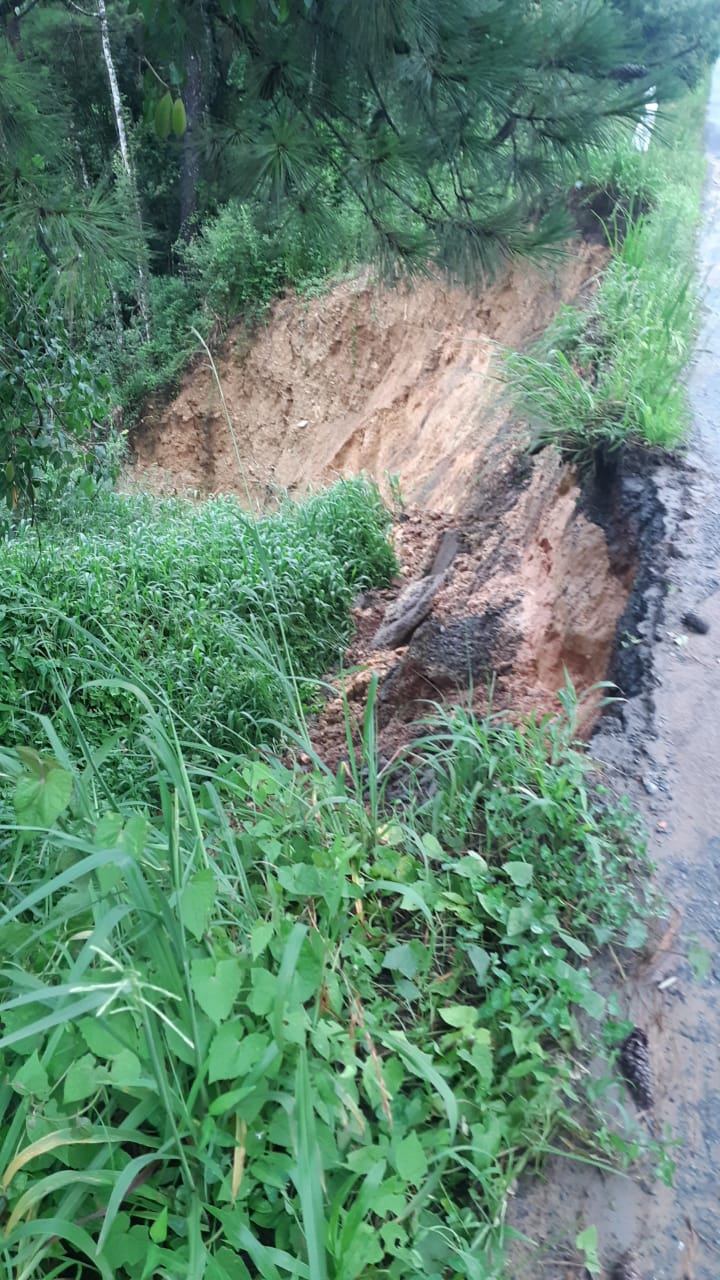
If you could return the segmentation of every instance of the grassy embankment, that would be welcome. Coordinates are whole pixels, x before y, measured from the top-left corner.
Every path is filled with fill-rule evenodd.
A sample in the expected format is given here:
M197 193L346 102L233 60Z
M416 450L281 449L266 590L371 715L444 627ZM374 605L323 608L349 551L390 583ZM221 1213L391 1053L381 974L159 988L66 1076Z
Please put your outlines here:
M661 113L649 152L639 153L626 138L613 154L595 154L583 175L587 192L608 191L617 202L617 213L604 224L614 252L588 310L565 306L534 352L509 357L508 380L536 429L538 443L554 443L570 458L584 463L598 447L607 452L634 443L671 449L683 441L688 421L687 397L683 377L697 328L699 296L694 249L705 164L701 135L707 92L698 91Z
M601 1123L592 1134L579 1118L588 1099L582 1054L589 1019L608 1048L626 1032L616 1005L593 990L590 959L602 945L640 946L645 932L633 882L644 855L627 814L597 806L587 786L587 757L573 745L571 720L523 728L448 712L428 732L422 776L407 772L393 806L377 764L371 696L360 760L334 777L312 754L303 723L316 677L340 650L353 592L392 573L385 518L373 490L347 486L258 526L224 500L197 509L111 497L68 513L39 549L30 535L4 548L1 653L3 682L0 1107L1 1270L8 1280L54 1277L347 1280L371 1276L487 1279L501 1274L507 1197L519 1173L560 1143L581 1158L629 1162L637 1148ZM661 153L675 181L649 189L657 154L618 162L629 196L655 193L658 203L619 246L589 317L564 316L556 332L576 335L563 352L517 366L537 397L558 380L597 405L623 402L626 432L668 443L678 401L654 355L657 339L681 362L692 330L690 257L675 269L661 256L675 226L690 238L698 197L684 167L689 150ZM284 733L312 755L309 769L293 768L259 746ZM547 415L550 433L564 444L570 418ZM582 447L598 428L586 411ZM582 372L589 346L596 374ZM606 413L602 439L617 427Z

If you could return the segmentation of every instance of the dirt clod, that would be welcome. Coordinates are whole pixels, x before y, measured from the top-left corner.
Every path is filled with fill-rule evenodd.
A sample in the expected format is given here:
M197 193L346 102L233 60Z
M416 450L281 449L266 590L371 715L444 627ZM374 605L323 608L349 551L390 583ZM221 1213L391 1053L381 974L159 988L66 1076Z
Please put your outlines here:
M710 628L708 623L702 616L691 610L684 612L681 620L684 626L689 630L702 635L707 634Z
M620 1069L636 1105L642 1110L647 1111L653 1108L652 1078L647 1035L641 1028L635 1027L626 1038L621 1047L619 1058Z
M626 1252L618 1261L612 1273L612 1280L641 1280L640 1272L638 1268L636 1256L633 1252Z

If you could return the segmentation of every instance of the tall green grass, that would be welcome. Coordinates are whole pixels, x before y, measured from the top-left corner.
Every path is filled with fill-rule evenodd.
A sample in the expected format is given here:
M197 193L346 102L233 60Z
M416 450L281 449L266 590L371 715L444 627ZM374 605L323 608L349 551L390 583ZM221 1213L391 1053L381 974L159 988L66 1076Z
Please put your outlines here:
M124 745L140 720L137 700L106 681L108 676L128 678L173 708L187 739L222 751L277 738L279 724L300 715L314 688L307 679L320 676L339 656L349 633L349 608L355 594L370 585L386 585L396 564L387 536L389 517L374 486L359 480L341 484L299 506L289 504L277 515L255 521L231 498L218 498L201 505L101 493L68 506L44 532L40 548L32 530L1 548L3 572L0 584L0 741L34 740L37 715L57 714L96 747L113 742L116 760L133 763Z
M375 1277L486 1280L500 1274L508 1193L519 1174L559 1142L582 1158L630 1157L632 1146L601 1128L592 1140L571 1111L583 1089L578 1059L588 1035L578 1019L624 1034L613 1009L592 987L590 953L607 941L635 946L641 941L631 880L644 856L627 815L594 805L568 722L546 721L516 728L492 716L480 722L460 711L440 718L417 750L425 764L395 777L405 798L388 806L389 774L379 772L369 706L361 763L372 782L330 772L317 759L306 772L263 756L227 758L199 772L185 759L172 722L129 688L143 710L143 735L161 805L156 816L132 799L102 792L103 761L79 741L63 742L46 721L47 748L0 756L3 967L0 971L0 1267L6 1280L56 1277L345 1280Z
M610 189L618 201L618 217L605 225L613 254L587 312L565 307L535 352L510 355L507 366L508 379L518 402L535 426L537 444L555 444L571 459L586 463L598 448L612 452L628 442L672 449L683 440L689 419L683 375L697 327L698 299L695 246L704 169L702 134L706 92L691 94L661 120L647 154L639 154L625 141L613 156L593 156L586 177L592 189Z

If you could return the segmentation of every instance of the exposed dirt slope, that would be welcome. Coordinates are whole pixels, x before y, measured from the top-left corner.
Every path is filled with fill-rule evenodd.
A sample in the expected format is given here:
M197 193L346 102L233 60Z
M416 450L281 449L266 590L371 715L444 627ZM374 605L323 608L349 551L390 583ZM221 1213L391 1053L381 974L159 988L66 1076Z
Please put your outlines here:
M472 294L436 279L391 290L378 288L367 277L344 283L306 305L294 297L279 301L267 326L241 351L237 333L218 358L219 374L253 502L263 509L281 488L299 494L308 487L365 470L382 482L395 473L411 505L394 530L402 574L390 590L369 595L356 610L357 635L346 657L346 689L361 714L371 675L379 675L378 718L385 755L411 740L433 701L464 699L483 709L490 680L495 680L494 705L522 712L555 710L567 670L580 695L605 676L635 570L632 545L609 546L602 518L582 512L576 477L549 452L530 462L522 450L523 434L499 383L497 346L523 347L549 324L562 301L577 301L590 290L606 255L602 247L579 242L551 275L520 266L482 293ZM168 488L244 492L231 439L211 371L199 364L171 405L149 412L135 438L136 478ZM316 725L316 747L335 763L346 749L342 702L332 699ZM388 610L402 619L400 633L374 637ZM591 727L597 703L587 706L584 727Z
M234 332L218 359L218 371L253 500L262 507L278 489L296 494L336 476L365 471L384 483L387 474L398 474L407 501L435 509L458 511L486 447L493 442L509 419L496 377L496 343L517 348L542 333L562 301L576 300L592 283L606 256L598 245L580 244L553 271L541 273L523 263L483 292L471 293L436 279L390 289L378 286L365 274L307 302L293 296L278 301L266 326L250 340L242 329ZM201 363L188 375L176 400L164 408L150 407L134 438L135 476L147 483L155 467L154 485L173 490L245 492L220 400L210 369Z

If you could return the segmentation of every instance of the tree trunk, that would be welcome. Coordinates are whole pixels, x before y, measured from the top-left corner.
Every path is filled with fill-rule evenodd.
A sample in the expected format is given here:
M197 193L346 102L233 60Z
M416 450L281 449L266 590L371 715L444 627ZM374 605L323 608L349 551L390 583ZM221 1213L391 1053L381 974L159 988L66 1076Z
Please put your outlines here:
M120 151L134 206L139 233L142 234L142 218L133 164L128 143L122 104L117 77L112 56L105 0L97 0L103 54L107 71ZM146 337L150 342L149 313L147 279L144 264L138 261L138 302L145 329Z
M20 25L20 18L17 12L14 10L8 14L5 23L5 35L18 61L23 62L25 57L22 41Z
M198 144L198 132L203 110L202 75L201 59L193 49L187 60L187 74L185 90L183 97L186 113L187 125L183 140L183 150L180 189L180 235L185 241L192 237L192 219L197 207L197 190L200 171Z

